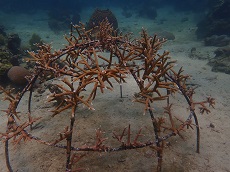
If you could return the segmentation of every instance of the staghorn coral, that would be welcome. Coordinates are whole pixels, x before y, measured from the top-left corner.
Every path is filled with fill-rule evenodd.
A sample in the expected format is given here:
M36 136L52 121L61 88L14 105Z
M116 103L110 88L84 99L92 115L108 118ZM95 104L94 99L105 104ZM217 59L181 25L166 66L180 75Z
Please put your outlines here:
M109 21L104 19L99 25L95 33L93 40L90 35L92 30L85 30L85 26L82 24L72 26L70 36L65 36L68 43L63 49L53 51L49 44L41 45L37 53L33 52L29 52L36 64L32 76L28 78L29 82L20 93L14 96L8 91L1 88L5 95L5 99L9 101L9 105L8 109L4 110L8 119L6 132L1 132L0 137L5 142L5 154L8 170L12 171L9 159L8 143L12 139L16 144L23 140L34 140L42 144L66 150L66 171L80 170L76 165L78 161L87 156L79 154L77 152L113 152L125 150L149 147L156 152L157 160L157 165L156 170L161 171L165 141L177 136L183 138L182 132L195 127L197 136L196 144L196 151L200 152L200 133L198 121L195 110L197 105L201 113L209 113L210 111L207 105L213 107L215 103L213 98L209 97L206 100L199 102L194 101L194 89L187 87L186 82L190 77L183 74L183 70L181 67L177 72L174 68L175 61L171 60L167 51L159 54L162 44L166 41L157 38L157 36L150 37L145 30L142 30L140 39L131 40L128 34L123 36L115 31ZM78 105L82 104L93 111L92 101L96 99L98 92L104 93L105 90L113 90L115 83L120 84L121 98L122 96L122 86L126 81L127 75L131 75L139 89L138 93L134 94L134 101L143 104L143 111L149 114L149 122L153 128L150 138L140 139L142 136L142 127L135 135L132 130L129 124L118 132L113 132L113 138L118 142L118 146L108 144L108 138L104 136L104 131L100 128L95 131L95 143L74 146L73 133L77 132L75 129L78 110ZM44 75L44 71L52 72L55 77L60 79L60 83L51 88L52 92L49 97L49 101L57 101L56 107L52 111L52 116L55 116L66 111L70 113L68 117L70 122L58 135L54 141L47 141L33 135L28 132L28 127L33 128L33 124L41 119L32 117L31 103L34 84L39 77ZM185 100L187 104L184 108L189 110L187 114L180 114L184 117L184 121L173 114L173 105L170 103L172 95L179 93ZM28 90L30 93L28 104L28 119L25 123L20 123L17 108L22 98ZM154 114L152 105L160 101L166 117ZM57 62L61 57L66 66L60 67ZM108 52L108 56L101 55L104 51ZM78 33L78 37L74 35L74 29ZM90 89L85 93L86 87Z

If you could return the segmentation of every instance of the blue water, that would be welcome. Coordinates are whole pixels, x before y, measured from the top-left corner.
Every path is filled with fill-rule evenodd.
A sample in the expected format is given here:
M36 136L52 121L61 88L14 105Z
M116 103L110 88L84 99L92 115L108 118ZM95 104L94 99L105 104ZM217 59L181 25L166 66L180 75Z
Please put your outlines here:
M115 7L122 7L127 6L131 8L138 8L141 6L147 6L151 5L155 7L161 7L170 5L178 9L179 10L203 10L207 8L208 4L210 4L210 0L183 0L185 1L177 0L160 0L162 1L156 0L125 0L127 1L121 0L114 1L104 0L97 1L91 0L92 1L76 0L41 0L37 1L27 0L1 0L0 4L0 8L13 12L11 10L19 11L23 11L25 12L29 10L30 11L41 9L50 9L61 8L59 9L67 8L71 10L79 9L79 8L83 10L84 8L89 7L108 7L106 8Z

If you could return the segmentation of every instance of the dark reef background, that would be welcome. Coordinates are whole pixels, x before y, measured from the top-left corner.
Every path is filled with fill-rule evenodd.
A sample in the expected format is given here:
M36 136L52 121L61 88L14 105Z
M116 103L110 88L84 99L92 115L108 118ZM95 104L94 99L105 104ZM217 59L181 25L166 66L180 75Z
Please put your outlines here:
M16 14L20 13L29 14L34 13L40 10L46 10L50 15L55 16L55 15L60 16L72 15L76 17L74 17L73 22L77 21L81 19L80 12L88 8L105 8L103 9L119 8L123 9L124 13L124 17L128 17L131 15L130 11L139 16L145 17L153 19L157 16L157 9L169 6L178 12L184 11L196 14L200 14L199 21L197 21L198 30L197 35L198 38L204 38L208 36L217 35L229 35L230 24L230 15L229 11L230 5L230 0L182 0L184 1L178 0L144 0L140 1L136 0L116 1L100 0L102 1L82 0L41 0L37 1L25 0L0 0L0 11L7 13L11 13ZM61 17L58 18L62 19Z
M62 21L64 15L64 18L69 18L70 21L77 22L81 20L81 16L78 14L88 8L92 8L99 9L121 8L124 12L124 17L128 17L131 16L130 10L136 15L140 16L154 19L157 15L157 9L165 7L170 7L174 9L179 12L183 11L186 12L190 12L195 14L200 13L200 17L197 23L198 28L197 33L197 38L203 38L208 36L225 34L226 35L230 34L229 30L230 26L229 27L230 15L229 11L230 5L230 0L183 0L185 1L177 0L146 0L138 1L140 0L112 1L107 0L95 1L73 0L48 0L50 1L44 0L35 1L27 0L0 0L0 11L7 13L12 13L16 15L19 13L32 14L40 10L46 10L51 17L55 17ZM70 15L75 17L65 17Z
M170 26L177 26L179 31L187 27L186 22L195 17L195 26L193 35L196 37L196 41L204 42L204 46L209 46L224 47L215 51L216 59L209 61L210 65L214 66L222 59L226 59L217 65L219 66L214 70L230 74L230 62L229 58L230 50L230 15L229 11L230 7L230 0L160 0L129 0L123 1L119 0L115 1L104 0L96 1L74 0L41 0L37 1L27 0L0 0L0 65L0 82L5 80L5 75L10 67L20 65L22 57L26 55L24 50L35 50L33 43L43 43L44 35L43 37L31 29L34 24L41 22L36 25L41 27L40 32L43 26L48 26L52 34L61 34L69 32L70 23L77 24L82 20L86 25L87 30L97 24L106 17L113 26L123 32L132 32L132 29L139 24L142 25L137 27L147 27L146 23L151 25L147 26L153 28L162 27L162 33L157 32L158 36L171 40L175 40L175 36ZM24 26L32 26L29 28L21 29L21 31L28 35L31 31L35 33L29 38L24 38L22 33L18 33L13 30L14 33L10 33L13 27L16 28ZM132 22L134 18L139 20L127 27L120 28L118 24ZM23 43L26 39L30 41L26 48ZM24 16L21 22L17 21L17 16ZM52 37L49 33L45 37L46 39ZM192 57L198 57L191 50ZM115 14L119 14L119 21ZM33 21L28 21L29 16ZM15 23L14 26L8 24ZM161 25L167 23L169 25ZM182 26L179 24L185 24ZM156 34L152 32L151 34Z
M72 0L48 0L50 1L44 0L35 1L27 0L1 0L0 3L0 8L5 11L14 13L17 12L29 13L38 10L48 10L63 9L67 9L71 11L82 10L84 10L84 8L93 7L99 8L102 7L108 7L106 8L115 7L120 7L135 8L152 6L156 8L167 6L172 6L176 9L179 10L183 10L202 11L205 9L207 9L213 0L183 0L185 1L177 0L161 0L163 1L155 0L141 0L143 1L135 0L131 0L121 1L123 0L111 1L107 0L95 1Z

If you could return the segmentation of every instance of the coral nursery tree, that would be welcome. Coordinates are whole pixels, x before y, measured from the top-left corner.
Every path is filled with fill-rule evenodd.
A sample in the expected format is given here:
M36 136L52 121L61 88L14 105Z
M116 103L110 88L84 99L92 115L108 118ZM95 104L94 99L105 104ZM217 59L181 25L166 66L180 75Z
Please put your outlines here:
M34 140L42 144L55 147L66 150L66 171L74 171L73 164L80 160L83 156L76 153L84 151L111 152L147 147L151 147L156 151L157 159L157 171L161 171L164 142L174 136L182 137L181 131L190 128L196 127L197 143L196 151L199 153L199 142L200 134L198 120L195 111L195 106L198 105L201 113L210 112L206 105L214 106L214 99L208 96L205 101L199 102L194 102L193 97L194 93L194 89L186 87L186 82L189 76L183 74L182 68L177 71L174 68L175 61L170 60L169 52L158 53L162 45L166 41L157 38L157 36L151 37L143 30L139 39L131 39L129 34L125 35L119 34L106 19L96 27L90 30L85 30L84 24L72 25L70 35L65 37L69 44L63 48L57 51L52 50L51 45L45 44L39 46L40 49L36 52L29 52L35 64L32 75L27 77L28 83L22 91L14 96L9 90L1 89L5 94L5 100L9 101L8 109L4 110L5 114L8 119L6 132L1 132L0 136L5 145L5 151L6 163L9 171L13 171L10 162L9 152L8 148L9 140L13 140L16 144L23 140ZM140 91L134 94L134 101L138 102L143 104L143 111L150 114L149 121L153 127L152 132L152 137L146 141L140 140L141 133L141 129L135 134L131 134L130 125L125 126L120 134L114 132L112 137L116 139L120 146L105 145L105 138L101 129L96 130L96 139L94 145L80 145L77 147L73 147L73 133L77 131L75 129L79 103L93 110L92 102L96 97L98 92L104 92L104 89L113 90L114 83L125 83L127 76L133 77ZM38 122L41 118L35 118L32 113L31 104L35 82L39 78L46 78L47 75L58 78L61 82L52 85L49 101L57 101L56 106L52 111L55 116L70 108L71 114L66 118L70 118L70 123L66 125L65 131L60 131L59 137L52 141L47 141L40 138L29 133L33 128L33 124ZM186 100L189 110L185 120L177 119L172 112L172 105L170 97L178 92ZM20 118L23 114L18 115L17 109L20 102L27 91L30 93L28 99L28 118L27 122L20 123ZM153 107L153 103L165 100L164 111L168 118L154 114ZM102 54L101 52L107 52L108 56ZM120 90L122 96L122 85ZM87 88L88 94L84 92ZM187 114L180 114L183 116Z

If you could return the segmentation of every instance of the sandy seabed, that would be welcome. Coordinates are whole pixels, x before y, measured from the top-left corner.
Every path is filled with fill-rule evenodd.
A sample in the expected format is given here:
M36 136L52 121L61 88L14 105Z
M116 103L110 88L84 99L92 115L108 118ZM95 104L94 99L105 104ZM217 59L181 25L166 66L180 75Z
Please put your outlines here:
M198 111L197 113L200 125L201 135L200 154L195 153L195 145L196 139L195 130L190 130L184 133L185 141L177 137L169 139L171 145L164 149L163 160L163 171L188 172L213 172L211 171L225 172L230 171L229 157L230 147L229 139L230 131L230 120L229 107L230 99L229 95L230 75L212 72L206 61L190 59L188 55L193 46L199 51L212 57L216 47L205 47L202 42L197 41L195 35L197 17L190 13L176 13L172 10L166 9L159 11L157 19L153 21L133 16L127 19L122 16L120 9L115 9L114 12L118 19L120 29L128 32L132 32L137 36L143 26L151 34L164 30L175 33L176 39L172 41L168 41L162 48L162 50L168 50L172 58L177 60L177 68L183 65L184 73L192 76L190 82L198 86L194 99L199 101L204 99L208 96L212 96L216 102L215 109L211 109L211 113L201 115ZM138 91L132 78L128 75L127 83L123 84L124 99L119 97L119 85L115 84L114 91L107 91L103 94L98 94L94 102L95 111L91 111L81 106L77 112L77 116L74 141L80 145L94 143L95 135L95 129L101 128L102 130L106 131L105 136L112 140L112 131L120 132L130 124L133 132L136 133L141 127L151 129L151 122L148 114L143 115L143 106L137 103L132 102L134 93ZM77 165L85 169L85 171L120 171L129 172L154 171L157 159L152 148L142 148L144 149L129 150L120 152L108 153L95 153L89 152ZM10 143L10 153L11 163L14 170L20 172L49 172L64 171L65 167L65 150L46 146L33 141L23 142L15 146ZM66 43L62 36L66 33L54 34L48 27L46 14L41 11L32 15L17 15L0 13L0 21L4 21L8 33L12 32L18 33L22 40L22 44L26 45L28 41L33 33L38 33L45 42L52 42L54 49L61 48ZM64 127L69 124L69 115L68 111L62 113L52 118L49 110L53 108L53 103L47 103L46 98L49 93L47 89L44 93L40 94L35 91L32 106L34 116L42 116L42 118L37 126L31 133L46 140L53 140ZM177 115L186 113L186 104L183 105L180 95L173 100L174 106L174 111ZM0 141L0 171L7 171L4 156L4 144ZM18 111L26 113L28 100L26 95L19 106ZM0 131L5 131L6 118L3 112L0 118ZM92 8L82 14L82 21L86 22L89 18ZM155 114L161 113L160 103L153 105ZM7 109L7 102L0 101L0 109ZM151 137L148 130L142 132L147 136ZM189 18L187 22L180 22L185 17ZM164 23L158 22L167 19ZM22 116L22 120L27 117Z

